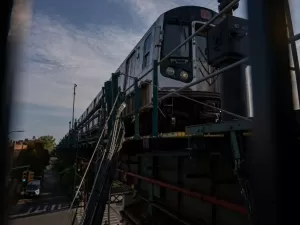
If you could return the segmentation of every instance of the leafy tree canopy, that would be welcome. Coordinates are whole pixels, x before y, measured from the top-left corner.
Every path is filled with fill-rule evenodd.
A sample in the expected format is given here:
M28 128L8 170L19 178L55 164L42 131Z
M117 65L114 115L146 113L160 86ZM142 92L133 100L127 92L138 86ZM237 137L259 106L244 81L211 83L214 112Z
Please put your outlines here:
M35 175L39 175L45 168L48 164L50 156L48 151L44 148L44 142L37 140L33 140L35 141L28 141L27 144L27 149L20 152L20 153L16 161L17 166L30 165L30 169L34 171Z
M50 135L45 135L47 136L42 136L37 139L42 142L43 142L44 146L45 149L50 153L54 150L56 146L55 139L54 137Z

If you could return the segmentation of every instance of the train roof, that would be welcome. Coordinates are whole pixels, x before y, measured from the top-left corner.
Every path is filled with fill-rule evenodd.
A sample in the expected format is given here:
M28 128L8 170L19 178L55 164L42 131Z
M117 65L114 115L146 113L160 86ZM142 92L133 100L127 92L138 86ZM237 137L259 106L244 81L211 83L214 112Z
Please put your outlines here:
M199 6L189 5L185 5L187 6L182 6L176 7L166 11L165 12L160 15L162 15L166 13L178 10L192 8L199 8L211 11L215 13L218 13L216 12L215 11L205 7Z

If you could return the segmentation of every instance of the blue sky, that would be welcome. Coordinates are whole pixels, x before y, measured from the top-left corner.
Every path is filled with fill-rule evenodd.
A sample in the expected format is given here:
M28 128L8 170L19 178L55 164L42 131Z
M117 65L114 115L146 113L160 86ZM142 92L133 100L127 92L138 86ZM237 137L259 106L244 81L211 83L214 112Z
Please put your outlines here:
M32 2L31 9L31 21L28 26L23 46L20 73L16 85L19 90L16 94L13 120L11 124L11 130L24 130L25 132L13 136L16 140L34 136L51 135L59 139L67 132L72 113L72 95L74 82L78 85L76 98L75 117L79 117L100 90L103 84L107 80L111 73L115 71L145 32L160 14L167 10L177 6L186 5L200 5L217 10L217 0L37 0ZM245 0L242 0L237 15L245 17ZM293 14L299 9L300 1L293 0ZM299 27L295 26L296 31L300 32Z

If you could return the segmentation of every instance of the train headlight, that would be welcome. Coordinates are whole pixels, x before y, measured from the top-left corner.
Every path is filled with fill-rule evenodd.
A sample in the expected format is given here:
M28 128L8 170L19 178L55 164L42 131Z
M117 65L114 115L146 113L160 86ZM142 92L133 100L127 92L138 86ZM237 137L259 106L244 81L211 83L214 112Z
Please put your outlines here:
M174 68L170 67L169 66L166 70L166 74L169 76L173 76L175 73L175 72Z
M180 73L180 78L183 80L187 80L189 76L187 72L183 71Z

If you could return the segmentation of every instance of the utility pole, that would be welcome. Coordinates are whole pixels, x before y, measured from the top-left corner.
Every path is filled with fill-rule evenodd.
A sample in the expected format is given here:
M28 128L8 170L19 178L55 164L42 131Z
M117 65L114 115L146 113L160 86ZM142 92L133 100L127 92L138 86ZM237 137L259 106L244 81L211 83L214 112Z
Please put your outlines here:
M75 100L76 90L77 84L74 84L74 88L73 99L73 104L72 119L72 124L71 128L74 129L74 114Z

